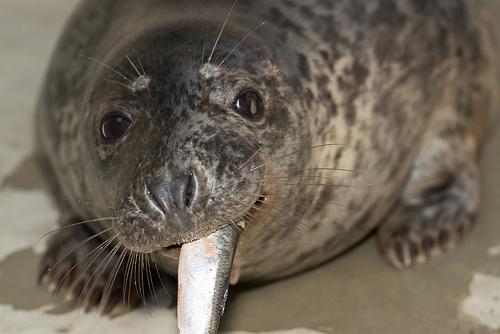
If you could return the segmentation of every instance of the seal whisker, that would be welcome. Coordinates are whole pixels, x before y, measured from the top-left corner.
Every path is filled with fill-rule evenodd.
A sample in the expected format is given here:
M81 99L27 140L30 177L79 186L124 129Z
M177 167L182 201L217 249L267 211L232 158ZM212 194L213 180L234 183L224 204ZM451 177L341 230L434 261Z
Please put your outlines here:
M121 245L117 243L94 271L88 280L86 285L83 290L84 291L88 290L86 296L81 301L82 304L90 305L90 300L91 302L92 297L96 298L95 294L97 285L104 272L115 256ZM86 290L87 284L91 283L92 282L90 289ZM93 278L97 272L98 273L94 280ZM97 297L98 298L102 298L102 295ZM93 283L92 280L93 279Z
M112 269L105 286L104 287L100 305L99 309L99 313L105 314L109 300L111 297L111 293L113 289L113 286L115 282L119 272L121 268L121 264L122 264L125 258L126 252L126 248L124 247L121 252Z
M89 56L81 55L80 56L98 64L106 68L115 74L119 76L123 79L127 81L132 84L134 83L133 80L132 80L126 76L124 74L113 68L109 65L101 61Z
M207 32L205 31L203 36L202 51L201 60L201 64L204 64L204 61L206 49L206 45L207 39L206 40L207 34Z
M125 88L129 90L133 88L132 87L120 82L113 80L109 79L105 79L103 80L120 86Z
M219 42L222 34L227 24L233 10L237 4L239 0L234 0L234 1L229 11L221 28L214 45L212 49L211 53L209 57L208 62L210 64L212 60L214 53Z
M264 21L260 23L243 37L230 51L225 57L219 64L218 66L221 67L228 58L240 47L243 42L247 39L261 27L267 23L267 21Z
M332 182L334 181L330 178L319 175L303 175L295 176L291 175L287 176L277 176L271 177L271 175L269 175L259 180L255 179L249 179L241 181L243 182L252 182L252 183L256 182L260 183L261 182L265 182L279 180L299 180L312 179L316 179L328 181Z
M100 305L99 313L104 314L107 308L107 305L111 296L111 293L118 274L124 260L126 253L126 248L123 248L117 260L116 260L110 275L103 290L103 294Z
M97 284L103 275L115 258L121 246L118 242L111 250L104 260L106 264L102 268L97 276L94 280L92 286L88 292L86 298L85 297L82 304L87 305L87 309L91 305L90 303L93 299L96 303L96 305L100 305L97 312L99 312L102 306L103 299L106 292L106 287L108 283L111 276L105 277L106 281L104 288L101 292L99 289L100 288ZM116 259L114 262L116 266ZM111 272L112 274L113 270L112 268Z
M94 254L100 250L105 248L113 241L113 237L109 237L109 238L100 243L100 245L80 259L71 267L61 279L59 283L58 287L56 291L60 290L59 289L63 284L63 283L72 271L86 260L90 258L93 258Z
M113 213L116 215L117 208L118 204L118 179L117 179L114 185L114 195L113 206L115 207L111 208L115 211Z
M151 269L151 254L147 253L149 254L145 254L146 268L146 275L149 291L151 296L152 295L158 305L160 304L157 295L156 291L154 288L154 284Z
M135 291L135 292L140 299L140 294L138 290L137 279L137 268L136 263L137 265L137 259L138 253L134 251L132 253L131 275L131 282Z
M127 305L126 306L128 309L130 306L131 284L132 276L131 278L132 263L132 259L133 251L129 250L128 249L127 260L127 264L125 270L125 277L124 279L122 292L123 296L123 303Z
M330 200L326 201L318 201L317 205L312 207L313 210L321 210L327 208L329 207L327 206L333 205L337 207L346 208L347 206L346 204L340 203ZM299 201L296 201L295 204L296 205L300 207L308 208L311 207L309 203L304 200L307 199L303 197L298 199ZM298 202L301 200L302 200L302 202Z
M247 225L250 225L257 220L257 216L255 214L248 212L241 218L244 219L246 221ZM265 231L264 230L265 226L264 226L261 224L253 224L254 228L259 232Z
M102 243L97 247L96 248L97 252L90 258L89 257L89 261L85 266L80 272L79 276L75 279L69 290L71 291L75 291L77 287L77 286L84 277L90 267L109 246L113 241L116 237L109 237L106 241ZM78 298L78 301L83 292L83 286Z
M143 74L146 78L148 76L142 63L139 56L136 53L135 58L136 58L140 68L142 71L142 76Z
M373 184L365 185L360 185L340 184L318 183L267 183L266 181L266 185L281 186L322 186L331 187L348 188L352 188L363 189L370 188L374 186ZM256 183L262 183L262 181L253 181L245 180L245 182Z
M260 212L262 212L268 215L272 218L277 218L275 214L268 210L266 210L255 205L252 205L251 208L256 210Z
M168 267L168 263L166 261L163 257L163 256L160 255L159 257L161 261L165 267ZM166 272L166 273L174 278L176 278L175 276L168 272Z
M147 314L149 312L148 311L146 303L146 297L144 292L143 277L143 269L144 269L142 264L143 254L138 252L136 256L137 256L136 266L137 272L136 270L137 276L137 286L139 294L144 305L144 307Z
M291 172L310 171L335 171L346 172L354 174L361 175L358 171L350 169L345 168L321 167L314 167L316 168L311 168L291 169L272 169L267 172L271 174L275 172L288 172L293 173Z
M125 254L124 261L123 278L121 284L121 288L122 292L121 293L122 297L121 302L122 300L122 307L125 307L126 305L126 300L125 295L126 297L126 290L127 270L129 256L129 252L131 252L126 248L124 248Z
M276 214L278 214L282 217L286 217L293 218L294 214L292 209L291 211L289 206L285 207L283 207L273 208L273 211L263 209L262 207L257 206L253 205L252 208L256 210L264 213L270 216L272 217L270 218L277 219ZM294 204L300 206L307 208L311 208L310 207L303 204L297 203ZM313 210L319 208L317 207L313 207Z
M138 75L138 77L141 77L142 75L138 68L136 66L133 62L131 58L127 55L125 55L126 58L129 62Z
M49 235L57 232L63 230L82 225L87 224L109 220L115 220L119 218L115 217L103 217L105 218L101 218L84 221L63 226L50 231L41 236L39 240L38 239L37 244L44 238Z
M152 261L154 265L156 273L162 287L162 288L168 297L171 297L170 292L169 294L168 290L165 285L162 278L156 261L155 258L153 258ZM161 258L161 255L156 254L153 256L160 256Z
M143 287L145 295L147 291L147 295L148 298L152 296L159 305L159 303L156 294L153 288L153 284L151 287L149 281L150 268L148 265L148 258L150 253L143 253L143 261L142 259L143 267ZM147 290L146 289L147 286Z
M70 254L77 249L88 242L109 231L113 228L111 227L104 230L89 237L88 237L83 240L79 242L69 250L53 265L47 270L51 271L55 269L54 268Z
M237 227L238 226L232 218L229 218L229 220L233 226Z
M316 145L306 149L298 150L284 155L273 159L263 163L257 166L250 168L250 171L254 171L266 166L272 163L283 159L294 155L299 153L314 150L320 148L332 146L346 146L343 144L329 143L327 144Z
M149 313L146 305L147 299L146 292L146 288L144 280L145 268L145 263L144 259L145 255L144 253L140 253L139 258L140 286L140 288L143 300L145 304L145 308L147 313Z
M255 210L263 212L271 216L272 218L276 218L276 216L269 211L259 207L257 205L253 204L250 207L250 209L255 209ZM243 202L235 200L237 202L241 204L245 204ZM237 226L237 225L231 218L231 222Z
M136 252L134 252L133 266L133 270L134 284L135 292L142 303L145 311L149 314L145 298L142 293L142 287L140 275L140 257L142 253Z
M241 170L243 168L262 150L264 146L262 146L256 150L239 168L238 166L238 170Z
M226 61L221 67L221 69L229 70L232 67L237 64L237 59L234 59L230 61L226 60ZM252 49L253 53L255 53L264 49L265 48L259 47ZM267 24L267 21L266 22Z
M145 311L145 312L149 314L146 298L144 292L144 288L142 279L143 277L143 268L141 265L141 259L142 253L135 252L134 265L134 269L135 277L134 282L136 289L137 292L143 304Z
M328 200L328 201L319 202L318 204L324 206L318 206L315 208L320 209L325 208L330 205L334 205L340 207L346 207L346 204L337 202L332 200ZM273 191L273 196L279 196L283 195L288 196L290 192L286 191ZM294 201L294 204L302 207L306 207L306 204L303 204L299 201L302 201L306 199L305 197L299 197L295 203ZM272 196L269 193L265 193L267 194L253 194L256 196L267 198ZM307 207L310 207L310 204L307 204Z
M132 271L131 276L132 274L132 279L133 285L135 292L139 298L140 298L143 302L142 297L139 291L138 280L138 271L137 266L138 252L135 252L135 250L132 254L132 265L131 267Z
M333 205L345 208L347 206L344 204L338 203L334 201L327 201L320 202L313 206L312 208L310 204L304 203L305 196L297 199L297 201L292 204L304 208L313 210L320 210L327 209L328 211L330 205ZM286 217L293 218L294 214L293 210L290 210L290 205L285 206L287 207L281 206L283 207L274 207L272 211L268 210L267 211L268 214L272 213L278 214L282 217ZM244 215L251 216L251 220L255 220L257 218L252 212L248 212ZM272 196L283 194L288 195L288 193L280 192L274 192ZM260 207L254 207L258 212L264 210ZM261 195L255 194L258 196L270 197L269 193L265 195ZM299 225L303 227L307 225L307 222Z

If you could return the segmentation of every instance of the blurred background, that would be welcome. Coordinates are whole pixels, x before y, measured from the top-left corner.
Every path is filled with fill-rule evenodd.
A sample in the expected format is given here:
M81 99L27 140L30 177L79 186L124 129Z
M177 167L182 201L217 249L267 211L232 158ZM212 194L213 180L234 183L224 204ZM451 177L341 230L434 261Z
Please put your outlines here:
M372 238L347 254L321 267L290 279L255 288L239 288L232 291L222 329L228 332L258 332L283 331L287 333L399 334L403 333L474 334L498 333L500 329L500 180L500 131L496 131L487 144L482 157L483 183L483 206L477 226L465 242L452 252L434 259L430 263L400 272L391 268L378 253ZM38 256L44 245L38 238L55 226L58 214L47 196L46 189L32 158L33 116L37 94L52 49L65 21L77 2L72 0L2 0L0 6L0 257L0 333L10 334L29 333L176 333L175 311L162 306L151 307L148 313L142 308L122 317L110 319L70 308L35 285ZM492 1L492 16L497 14L500 1Z

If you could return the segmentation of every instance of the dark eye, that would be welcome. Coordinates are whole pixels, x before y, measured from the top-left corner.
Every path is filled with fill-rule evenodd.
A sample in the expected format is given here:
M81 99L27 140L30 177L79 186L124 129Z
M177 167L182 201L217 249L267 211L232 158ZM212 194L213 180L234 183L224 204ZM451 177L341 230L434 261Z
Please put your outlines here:
M251 91L247 91L240 94L236 99L234 103L234 107L235 111L247 118L253 120L257 120L261 118L264 114L264 107L263 102L260 96L255 92Z
M131 119L129 115L120 111L119 113L111 113L105 116L102 122L101 127L101 133L104 139L109 140L114 140L120 138L127 131L131 124Z

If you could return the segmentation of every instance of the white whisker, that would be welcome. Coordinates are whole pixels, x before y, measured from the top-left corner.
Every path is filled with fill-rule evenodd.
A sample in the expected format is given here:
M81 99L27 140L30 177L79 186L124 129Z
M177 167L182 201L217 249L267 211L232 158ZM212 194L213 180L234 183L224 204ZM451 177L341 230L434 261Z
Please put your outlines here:
M226 60L237 50L240 45L261 27L267 23L267 21L263 21L243 37L230 51L225 57L219 64L219 67L223 65Z
M133 83L133 81L129 78L120 72L113 68L107 64L101 61L91 57L83 55L80 55L80 56L98 64L106 68L122 78L130 83Z
M139 76L140 78L142 75L136 66L128 55L126 55L126 57L129 62L133 68Z
M222 34L227 24L233 10L237 4L239 0L235 0L229 11L227 15L220 31L214 45L208 60L208 63L211 63L214 53L219 42Z

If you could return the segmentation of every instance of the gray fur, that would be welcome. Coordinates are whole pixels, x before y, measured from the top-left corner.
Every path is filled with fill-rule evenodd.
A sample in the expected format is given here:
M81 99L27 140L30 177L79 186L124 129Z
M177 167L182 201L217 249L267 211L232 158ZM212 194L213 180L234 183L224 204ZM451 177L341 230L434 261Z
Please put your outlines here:
M215 50L211 65L205 64L232 1L85 0L73 15L56 49L43 90L37 117L40 151L47 156L62 193L69 199L68 211L83 220L118 215L113 224L123 244L136 251L150 252L200 238L252 212L238 248L235 264L240 280L269 280L289 275L324 262L358 242L377 226L402 197L427 179L409 176L419 171L417 157L430 156L435 138L453 138L455 151L445 150L451 157L464 156L455 166L476 165L475 160L488 114L495 108L496 68L493 46L478 10L472 10L468 1L430 0L276 0L241 0L235 8ZM168 217L144 212L144 183L159 175L175 176L193 168L202 176L200 206L187 213L177 212ZM99 138L99 121L104 113L115 108L125 108L134 118L133 126L124 138L113 144L104 144ZM252 122L241 117L230 108L236 93L249 87L263 95L267 115L263 121ZM219 65L248 32L260 25L252 34ZM385 237L383 247L389 254L396 246L388 246L392 237ZM124 76L87 58L105 62ZM79 205L82 200L92 201L92 206ZM263 196L263 203L251 208Z

